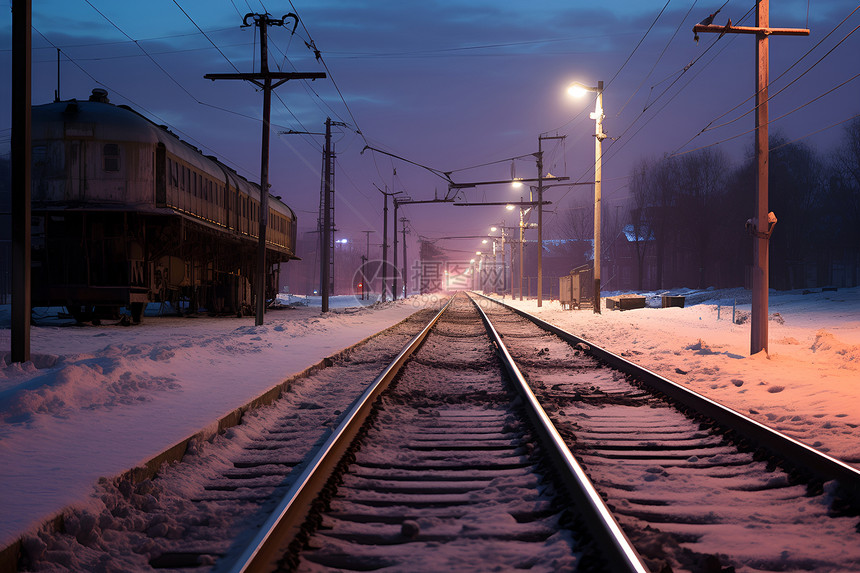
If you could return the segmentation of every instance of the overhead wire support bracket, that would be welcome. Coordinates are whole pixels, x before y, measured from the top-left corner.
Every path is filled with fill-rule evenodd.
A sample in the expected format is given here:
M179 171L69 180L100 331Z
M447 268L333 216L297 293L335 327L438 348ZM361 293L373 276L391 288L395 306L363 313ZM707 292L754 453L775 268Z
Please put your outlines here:
M517 183L523 183L545 181L566 181L570 178L565 176L560 177L550 176L552 177L530 178L519 178L507 180L486 181L467 183L453 183L449 184L449 188L454 189L463 189L486 185L506 184Z

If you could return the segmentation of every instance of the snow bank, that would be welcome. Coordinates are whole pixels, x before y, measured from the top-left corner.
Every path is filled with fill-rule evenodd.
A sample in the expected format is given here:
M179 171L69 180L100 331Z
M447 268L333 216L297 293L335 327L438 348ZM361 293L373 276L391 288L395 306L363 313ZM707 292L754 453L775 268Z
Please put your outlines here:
M254 327L253 318L214 318L146 317L141 326L58 326L34 326L31 332L32 362L9 365L10 331L9 306L0 307L0 454L0 507L4 508L0 528L0 547L5 547L26 530L43 522L69 504L85 501L99 477L119 475L167 449L307 367L403 319L424 306L421 298L362 307L341 308L324 315L313 304L267 313L264 325Z

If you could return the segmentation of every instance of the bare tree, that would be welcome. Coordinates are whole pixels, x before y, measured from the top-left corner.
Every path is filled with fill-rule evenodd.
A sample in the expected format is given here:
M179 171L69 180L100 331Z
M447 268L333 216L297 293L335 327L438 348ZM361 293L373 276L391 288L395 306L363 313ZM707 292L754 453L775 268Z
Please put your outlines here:
M713 148L706 148L679 158L678 204L685 244L689 246L694 256L693 260L696 265L696 283L699 288L709 287L706 272L717 258L712 248L720 246L713 244L715 229L718 223L718 208L720 197L724 192L730 167L724 153Z
M562 249L565 258L569 264L569 268L573 269L589 263L592 258L593 246L594 212L592 193L584 193L580 192L570 200L564 219L558 223L561 228L562 236L570 240Z

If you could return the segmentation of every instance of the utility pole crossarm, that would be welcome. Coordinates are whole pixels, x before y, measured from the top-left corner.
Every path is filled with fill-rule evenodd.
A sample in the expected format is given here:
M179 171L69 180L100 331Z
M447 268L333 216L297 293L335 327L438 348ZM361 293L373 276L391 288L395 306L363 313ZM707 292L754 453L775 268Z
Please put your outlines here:
M799 36L810 36L810 29L804 29L779 28L757 27L733 26L730 23L724 26L711 24L707 25L702 24L698 24L693 27L693 33L717 33L721 34L728 33L751 34L776 35Z
M324 79L327 75L323 72L259 72L243 73L212 73L203 75L205 79L216 80L247 80L252 81L268 78L272 80L280 80L285 81L293 79ZM273 87L278 87L274 84Z

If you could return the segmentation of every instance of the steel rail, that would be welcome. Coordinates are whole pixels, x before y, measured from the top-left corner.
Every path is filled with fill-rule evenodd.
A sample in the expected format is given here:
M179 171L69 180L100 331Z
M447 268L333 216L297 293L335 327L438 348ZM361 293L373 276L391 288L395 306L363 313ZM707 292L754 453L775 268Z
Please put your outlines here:
M531 314L480 293L475 293L512 311L543 329L556 335L571 345L584 344L589 348L585 352L615 369L631 375L651 388L706 417L731 429L750 442L781 457L801 470L807 471L822 481L836 480L854 503L860 504L860 470L849 465L702 395L697 393L643 367L625 359L587 340L574 335Z
M333 471L361 428L372 409L377 397L383 392L398 373L406 361L422 343L431 329L451 303L453 296L424 328L407 343L397 356L374 380L349 408L337 428L332 430L325 442L303 468L302 472L242 552L232 560L227 556L224 567L216 564L215 571L226 571L238 573L274 570L277 562L300 530L310 510L310 504L324 487Z
M548 453L553 457L558 474L567 492L576 505L591 534L600 545L610 550L601 555L613 572L650 573L647 568L616 520L539 403L488 317L476 300L470 298L480 314L499 356L524 403L528 414Z

